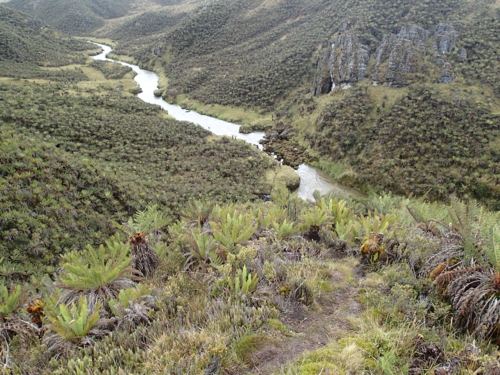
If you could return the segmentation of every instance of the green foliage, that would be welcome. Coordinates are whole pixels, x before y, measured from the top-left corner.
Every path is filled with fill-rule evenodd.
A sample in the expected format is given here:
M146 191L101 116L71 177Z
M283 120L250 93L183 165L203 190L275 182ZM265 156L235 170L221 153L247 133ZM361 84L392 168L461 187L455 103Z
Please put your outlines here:
M22 289L20 285L16 285L12 287L10 291L8 289L5 285L1 284L0 287L0 315L2 319L9 316L14 312L15 312L19 305L21 293Z
M379 189L406 195L426 195L428 199L445 199L453 193L461 197L470 196L495 205L498 198L496 170L491 160L489 143L499 137L497 115L487 108L479 106L464 97L457 96L453 99L427 84L410 86L407 94L402 94L395 104L374 116L372 112L372 98L379 94L363 87L357 87L342 93L322 110L317 120L316 133L305 135L310 145L329 160L340 160L351 165L356 173L354 183L371 185ZM488 188L481 190L481 197L476 195L478 185Z
M227 278L230 290L232 295L239 298L240 297L251 294L256 288L258 283L258 276L248 272L245 265L242 270L238 270L234 278L230 277Z
M129 308L129 304L136 302L141 298L139 297L150 295L151 291L143 284L138 284L133 288L125 289L120 291L116 299L112 299L107 302L111 311L115 316L122 318L125 316L125 309Z
M287 219L284 219L282 223L276 222L272 222L271 226L272 226L279 241L294 234L298 232L299 228L295 226L293 222L287 222Z
M99 312L101 305L99 301L94 311L89 311L86 296L81 296L77 302L68 307L64 303L54 304L46 304L45 311L45 318L48 322L50 329L66 340L71 341L78 341L87 335L100 318Z
M497 227L492 230L491 241L487 242L486 246L484 246L484 250L487 256L495 271L500 273L500 228Z
M314 206L313 208L307 209L301 212L301 218L303 221L302 230L306 230L312 227L316 227L318 228L327 223L331 220L326 211L320 207Z
M114 62L104 61L99 61L95 60L88 65L100 71L101 71L106 79L120 79L124 77L128 73L133 72L132 68Z
M37 66L62 66L78 62L84 62L86 59L83 55L76 53L92 49L87 43L60 35L45 27L41 21L37 19L6 7L2 4L0 8L0 62L9 62L19 64L32 69ZM9 69L2 69L2 76L9 76ZM8 67L8 65L2 65L2 67Z
M214 206L214 203L207 201L193 200L188 203L185 207L181 214L181 216L189 221L196 220L202 226L209 218Z
M127 13L131 0L110 0L106 1L92 0L49 0L39 4L32 4L19 0L15 0L8 3L8 6L30 13L41 19L55 29L63 31L68 34L77 35L85 35L104 24L104 19L115 18L123 16Z
M159 230L167 226L171 222L171 218L165 216L165 215L160 209L159 211L158 205L154 204L147 207L145 210L139 211L132 217L128 221L126 225L120 227L131 236L137 233L144 233L148 235L157 230Z
M73 251L62 256L62 266L66 272L59 277L63 287L74 288L81 290L100 288L125 275L130 274L130 245L117 242L106 241L106 247L102 245L95 249L88 244L86 251L82 252Z
M242 214L236 211L232 214L234 215L227 214L225 218L221 218L221 222L217 222L211 221L210 224L213 230L213 236L220 244L230 251L234 251L234 245L247 241L254 233L257 228L254 218L248 214Z
M365 235L367 235L373 232L377 234L382 233L387 238L394 236L395 226L398 222L399 217L397 213L385 214L378 213L377 210L373 212L369 212L367 216L358 216L359 227L360 231Z
M214 253L217 248L217 245L212 236L205 232L201 232L200 228L196 228L191 231L187 238L188 239L189 255L187 256L185 268L191 268L193 264L197 264L203 268L205 268L211 264L216 266L222 263L220 258Z

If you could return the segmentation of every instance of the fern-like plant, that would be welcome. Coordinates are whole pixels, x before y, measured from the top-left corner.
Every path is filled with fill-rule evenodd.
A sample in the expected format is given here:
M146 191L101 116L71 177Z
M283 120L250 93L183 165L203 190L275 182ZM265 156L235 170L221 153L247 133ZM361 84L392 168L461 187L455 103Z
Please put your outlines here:
M21 286L19 285L14 286L9 290L5 285L1 284L0 287L0 321L2 321L7 317L11 315L19 306L19 301L21 293Z
M234 251L235 245L246 241L255 233L257 226L252 216L247 214L244 215L234 211L233 215L227 214L226 217L219 222L215 222L211 221L210 224L213 230L213 235L216 240L230 252Z
M96 249L89 245L86 251L80 252L73 251L62 256L62 266L65 272L60 276L58 286L64 290L58 302L68 305L77 301L82 293L87 297L89 306L93 312L99 302L106 304L109 298L115 298L118 294L120 290L132 287L136 284L132 279L137 277L137 272L130 268L130 264L131 260L129 255L130 251L129 245L117 242L107 241L106 247L102 245Z

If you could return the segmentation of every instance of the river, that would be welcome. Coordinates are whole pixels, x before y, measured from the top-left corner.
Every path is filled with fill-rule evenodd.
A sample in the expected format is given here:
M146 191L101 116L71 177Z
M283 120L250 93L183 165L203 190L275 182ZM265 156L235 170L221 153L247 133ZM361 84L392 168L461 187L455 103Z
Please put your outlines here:
M133 69L137 74L134 79L143 91L136 96L148 103L158 105L168 112L169 115L180 121L188 121L199 125L217 135L226 136L233 136L254 145L261 146L258 142L263 136L264 132L255 132L248 134L239 133L239 125L197 113L197 112L184 109L178 105L170 104L161 98L155 97L154 92L157 88L159 78L156 73L142 69L135 65L107 58L107 54L113 51L111 47L99 43L91 42L101 47L103 52L92 57L96 60L113 61ZM320 170L305 164L301 164L297 171L300 177L300 185L297 191L299 197L303 199L313 199L313 192L317 189L322 195L334 190L335 194L345 195L361 195L355 190L337 183L332 179Z

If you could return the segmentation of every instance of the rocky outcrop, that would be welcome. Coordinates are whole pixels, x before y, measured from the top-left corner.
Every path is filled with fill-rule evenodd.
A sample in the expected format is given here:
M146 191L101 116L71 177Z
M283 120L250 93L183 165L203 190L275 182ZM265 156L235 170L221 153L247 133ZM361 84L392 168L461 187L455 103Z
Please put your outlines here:
M354 34L350 32L345 32L334 39L324 53L323 57L318 63L318 68L313 89L313 95L316 96L325 93L338 86L351 85L365 78L365 72L368 66L369 57L368 48L360 42L358 37Z
M448 24L440 24L435 27L433 31L434 37L432 44L432 49L442 55L444 55L451 52L455 49L458 35L453 26Z
M411 79L414 73L418 72L425 55L426 44L431 32L414 25L405 25L397 35L391 34L385 35L382 42L375 52L375 63L374 72L372 79L375 84L384 83L393 86L403 86L407 84L409 79Z
M330 92L332 87L332 82L331 75L329 69L329 63L330 49L325 49L323 56L317 63L317 69L316 74L314 78L313 90L312 91L313 96L318 96Z
M374 65L370 68L374 85L380 84L398 87L407 85L415 78L418 73L435 76L439 74L436 83L449 83L453 81L453 67L446 57L456 50L458 34L452 25L446 24L440 24L428 30L415 25L404 25L397 34L388 34L384 36L382 41L375 52ZM349 86L364 78L367 70L370 57L367 47L361 43L358 37L344 25L339 30L340 35L331 41L329 45L325 47L323 55L319 60L313 88L314 97L329 92L334 88L340 86ZM464 48L460 48L456 55L455 61L465 62L468 54Z
M309 157L306 150L295 141L293 137L295 130L290 125L286 126L281 122L278 122L271 130L267 131L264 137L259 142L262 146L264 152L275 155L277 161L283 160L282 164L291 166L291 167L296 168L301 164L308 161Z
M460 62L465 62L467 59L467 52L465 48L460 48L458 51L458 58Z

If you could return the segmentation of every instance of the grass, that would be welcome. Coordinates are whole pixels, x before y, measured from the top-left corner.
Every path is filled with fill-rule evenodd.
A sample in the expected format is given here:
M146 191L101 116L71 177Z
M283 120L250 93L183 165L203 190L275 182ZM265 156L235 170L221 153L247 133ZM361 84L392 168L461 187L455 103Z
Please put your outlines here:
M185 95L179 95L176 99L176 104L178 104L182 107L195 111L202 114L211 116L222 120L239 124L252 125L272 124L272 114L263 114L259 113L255 110L240 107L228 106L224 106L216 104L204 104L190 98Z

